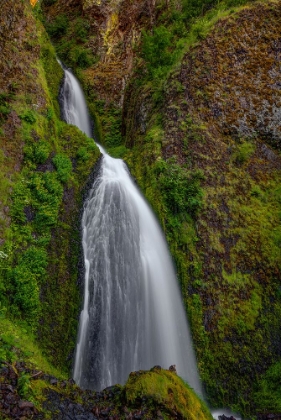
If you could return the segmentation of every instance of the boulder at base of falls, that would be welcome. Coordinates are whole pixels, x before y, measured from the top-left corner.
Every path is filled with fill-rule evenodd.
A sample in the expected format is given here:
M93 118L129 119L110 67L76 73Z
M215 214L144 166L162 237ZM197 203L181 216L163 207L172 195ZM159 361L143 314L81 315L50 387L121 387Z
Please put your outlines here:
M53 376L22 361L12 363L0 362L0 419L4 418L8 420L17 419L28 419L39 420L46 418L61 420L122 420L126 419L139 420L151 419L162 420L181 420L185 419L208 420L214 420L203 402L198 398L194 392L176 373L162 369L159 365L148 371L141 371L131 373L127 382L124 386L119 385L111 386L99 392L83 390L76 386L73 380L57 379Z
M160 418L159 407L161 407L162 418L173 418L182 419L195 418L198 420L212 420L212 416L205 404L185 382L174 372L162 369L158 366L148 371L140 371L131 373L125 387L125 396L128 406L139 406L140 408L145 406L158 407L158 413L154 418Z

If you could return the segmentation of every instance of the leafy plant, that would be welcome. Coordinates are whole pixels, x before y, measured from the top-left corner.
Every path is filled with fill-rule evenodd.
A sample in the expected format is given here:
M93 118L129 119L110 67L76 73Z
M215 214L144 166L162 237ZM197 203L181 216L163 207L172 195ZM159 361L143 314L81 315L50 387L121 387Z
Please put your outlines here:
M50 151L50 145L47 141L40 140L39 142L31 144L25 147L24 150L26 160L28 160L34 163L39 164L45 163L49 155Z
M61 154L58 154L53 158L53 162L57 170L58 177L60 181L64 183L68 181L71 175L72 169L72 164L70 159L65 155Z
M18 390L19 394L22 399L29 399L32 392L31 384L30 379L30 375L26 373L21 373L18 378Z
M39 285L43 280L44 276L46 275L47 259L47 254L45 250L32 246L21 255L18 265L11 271L15 289L14 297L13 299L27 319L33 324L36 323L39 312L40 305L39 292Z
M69 22L67 16L63 14L57 15L53 22L48 25L47 26L47 30L51 37L61 37L66 34L69 24Z
M271 366L261 378L258 383L256 391L254 395L255 403L257 410L261 411L272 412L280 412L281 410L281 362L277 362Z
M19 115L20 119L21 119L30 124L34 124L36 121L36 117L35 112L29 109L23 112L23 113Z
M159 184L168 207L173 215L186 212L193 216L196 215L201 206L202 195L202 191L200 187L200 181L203 175L199 172L195 173L190 173L184 168L175 163L167 161L159 161L156 167L156 172L159 179Z
M8 332L4 332L1 334L0 341L0 366L2 361L12 362L16 359L16 355L13 351L14 341L14 337Z
M171 47L172 35L168 28L162 25L155 28L153 34L143 31L142 46L142 56L146 62L148 70L151 75L155 75L158 69L161 68L170 66L173 61L173 55L170 49Z
M236 150L233 155L234 160L238 163L241 164L242 164L247 161L254 152L255 150L255 145L252 143L246 141L239 145L238 145Z
M90 26L89 22L84 19L80 17L80 18L77 19L75 23L75 31L76 39L78 39L83 42L83 41L85 42L87 38L87 36L89 32Z

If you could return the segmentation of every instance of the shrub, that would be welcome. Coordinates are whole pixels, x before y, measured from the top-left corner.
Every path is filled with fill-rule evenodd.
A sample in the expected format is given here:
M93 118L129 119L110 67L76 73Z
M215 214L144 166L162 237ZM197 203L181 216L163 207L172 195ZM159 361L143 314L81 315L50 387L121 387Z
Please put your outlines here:
M155 29L152 35L144 31L143 30L142 51L142 56L146 62L149 72L152 73L159 67L166 67L172 64L173 59L173 55L169 49L171 47L172 35L170 31L165 27L161 25Z
M10 113L10 107L6 104L2 105L0 105L0 118L3 119Z
M54 115L53 110L52 108L48 108L46 113L46 117L49 121L53 119Z
M17 357L14 351L13 352L14 344L14 337L10 333L4 332L6 333L1 333L0 344L0 363L3 359L3 361L7 361L11 362L15 361Z
M124 156L128 150L125 145L121 145L110 149L108 152L110 155L111 156L118 159L123 159Z
M65 155L61 154L58 154L53 158L53 162L57 170L58 177L60 181L64 183L68 181L71 175L72 169L72 164L70 159Z
M89 32L90 27L89 23L85 20L81 18L78 18L75 24L75 32L76 38L80 39L80 41L86 41L87 36Z
M31 110L25 110L20 116L19 114L20 119L25 121L26 122L30 124L34 124L36 122L36 118L35 113Z
M76 62L79 68L85 69L91 66L92 62L92 60L88 52L89 51L84 50L80 52L77 58Z
M165 201L172 214L174 215L186 212L193 216L196 215L202 204L202 191L200 187L200 181L202 178L201 172L191 173L184 168L175 163L171 163L162 161L157 164L156 172L163 195Z
M32 394L32 390L30 380L30 375L29 375L25 373L20 373L20 374L18 378L18 390L19 394L22 399L28 399L30 398L30 394Z
M248 160L254 152L255 150L255 146L253 143L249 142L245 142L241 144L237 146L237 148L233 155L234 159L237 163L242 164Z
M82 160L80 161L86 162L90 157L90 155L86 147L83 146L79 148L77 152L77 159Z
M50 36L53 37L61 37L66 34L69 25L68 18L64 15L63 14L57 16L52 23L47 26L47 30Z
M263 411L265 410L271 412L281 412L281 383L280 379L281 377L281 362L277 362L269 368L259 381L258 384L257 390L254 396L255 404L258 410Z
M50 146L48 142L41 140L40 141L31 145L29 145L24 148L25 158L25 159L37 164L41 164L45 162L47 159L49 155L50 151Z
M31 324L35 323L39 314L40 303L39 294L39 284L43 279L46 274L47 260L47 254L45 250L32 246L21 255L18 265L13 270L12 275L14 282L15 290L14 301Z
M18 225L19 224L24 224L26 221L26 217L24 212L24 208L27 203L29 202L30 196L30 192L28 187L26 183L22 180L14 185L14 189L12 195L13 204L11 210L11 215Z
M5 119L6 117L10 112L11 111L10 106L8 102L9 100L12 96L11 94L1 93L0 96L0 121Z

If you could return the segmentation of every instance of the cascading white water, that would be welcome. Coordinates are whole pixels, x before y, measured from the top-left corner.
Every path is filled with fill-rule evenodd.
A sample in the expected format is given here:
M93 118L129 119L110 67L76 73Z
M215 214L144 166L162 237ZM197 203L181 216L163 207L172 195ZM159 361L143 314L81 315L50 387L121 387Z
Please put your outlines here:
M89 116L88 110L83 92L77 80L72 73L68 70L64 68L64 80L61 93L62 95L62 99L61 103L63 118L68 123L76 126L89 137L92 137L92 133L91 124ZM61 65L60 61L57 62Z
M166 243L156 218L134 183L125 164L122 160L112 158L101 149L103 157L99 174L93 185L85 205L82 223L83 231L83 246L85 262L85 287L83 308L80 317L74 372L74 380L83 388L99 390L116 383L124 383L132 370L149 369L155 365L160 365L165 368L175 364L178 372L194 389L201 396L202 391L190 334L173 266ZM66 121L77 126L87 134L91 136L91 126L83 93L77 81L70 71L66 70L63 91L63 111Z

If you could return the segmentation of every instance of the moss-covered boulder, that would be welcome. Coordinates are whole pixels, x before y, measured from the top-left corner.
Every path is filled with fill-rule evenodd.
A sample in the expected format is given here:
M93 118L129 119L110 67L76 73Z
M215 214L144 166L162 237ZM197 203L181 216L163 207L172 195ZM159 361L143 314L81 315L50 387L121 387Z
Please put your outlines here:
M151 407L158 407L157 416L165 419L178 418L194 420L203 420L212 419L210 412L206 406L189 386L179 377L174 372L162 369L156 366L149 371L140 371L131 373L125 387L125 394L128 405L132 406L140 404L144 404Z

